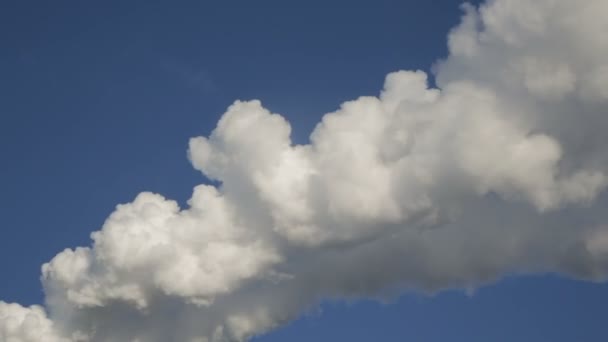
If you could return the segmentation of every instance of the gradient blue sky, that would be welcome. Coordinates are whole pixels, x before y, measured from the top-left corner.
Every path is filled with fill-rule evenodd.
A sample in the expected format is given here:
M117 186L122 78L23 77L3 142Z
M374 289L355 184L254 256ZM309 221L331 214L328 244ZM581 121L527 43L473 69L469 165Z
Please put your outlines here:
M206 180L191 167L186 157L188 137L209 134L226 107L236 99L261 99L266 107L287 117L292 124L294 141L303 143L322 114L334 110L344 100L378 93L386 73L401 69L429 70L436 60L446 55L446 33L460 20L459 0L305 1L257 1L129 1L3 1L0 7L0 153L2 160L0 183L0 212L2 219L0 242L0 300L25 304L40 303L44 299L39 280L40 265L65 248L89 244L89 232L98 229L117 203L129 202L139 191L155 191L184 204L194 185ZM458 290L429 298L409 293L388 304L366 301L351 303L327 303L302 318L255 341L605 341L608 334L604 323L608 308L608 286L575 281L549 276L514 278L480 289L471 297Z

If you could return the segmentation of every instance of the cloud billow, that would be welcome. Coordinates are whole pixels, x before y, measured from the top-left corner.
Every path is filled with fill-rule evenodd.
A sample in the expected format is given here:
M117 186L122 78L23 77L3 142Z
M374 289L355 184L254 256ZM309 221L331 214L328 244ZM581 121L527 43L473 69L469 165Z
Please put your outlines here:
M379 97L364 97L344 103L337 111L325 115L312 134L308 145L294 145L290 139L291 127L282 116L270 112L258 101L236 101L225 113L210 136L190 139L189 157L194 167L221 186L197 185L186 209L156 193L140 193L132 203L118 205L99 231L92 234L93 246L67 249L42 266L42 280L46 295L46 308L0 302L0 340L15 342L197 341L202 342L242 341L282 324L323 299L377 297L389 292L410 290L432 292L453 288L474 288L513 273L553 272L600 282L608 275L608 199L604 191L608 182L608 116L608 41L607 2L603 0L493 0L478 8L465 4L462 22L448 34L449 56L436 64L437 88L429 88L424 71L401 71L389 74Z

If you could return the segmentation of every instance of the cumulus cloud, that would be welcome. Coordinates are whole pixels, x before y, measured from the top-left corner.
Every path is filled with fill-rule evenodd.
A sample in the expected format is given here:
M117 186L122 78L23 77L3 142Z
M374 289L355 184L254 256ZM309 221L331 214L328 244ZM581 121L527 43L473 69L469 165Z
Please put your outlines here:
M67 342L70 340L59 337L52 321L48 319L46 313L43 308L39 306L23 307L18 304L8 304L0 301L0 340L8 342L38 342L42 341L55 342Z
M0 338L4 341L98 342L127 341L242 341L280 325L323 299L375 297L394 291L413 290L427 292L479 286L511 273L555 272L590 280L604 280L608 274L608 199L604 191L608 181L608 116L608 41L607 2L603 0L493 0L478 8L465 4L463 20L448 36L449 56L436 64L438 88L430 88L424 71L401 71L389 74L378 97L368 96L344 103L337 111L325 115L312 134L308 145L296 145L290 140L291 125L281 116L265 109L260 101L235 102L221 118L211 136L191 138L188 154L193 166L220 186L197 185L186 209L156 193L141 193L131 203L119 205L99 231L92 234L92 246L65 250L42 267L42 280L46 295L46 309L0 302Z

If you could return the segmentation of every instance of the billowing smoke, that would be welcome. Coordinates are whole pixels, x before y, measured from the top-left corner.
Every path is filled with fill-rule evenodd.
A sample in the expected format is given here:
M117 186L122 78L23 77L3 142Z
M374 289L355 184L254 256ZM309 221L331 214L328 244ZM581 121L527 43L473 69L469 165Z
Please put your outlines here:
M282 116L268 112L259 101L237 102L230 106L211 135L190 140L189 157L194 167L221 186L197 185L186 209L158 194L142 193L131 203L119 205L99 231L92 234L93 246L65 250L42 267L42 280L46 295L45 309L0 302L0 340L13 342L242 341L280 325L324 299L375 297L406 290L433 292L449 288L475 288L507 274L553 272L600 282L608 275L608 196L603 192L608 182L608 2L604 0L493 0L478 8L465 4L462 23L449 34L449 56L436 64L437 89L429 87L426 73L405 71L389 74L379 97L363 97L343 104L338 111L325 115L310 137L310 145L294 145L290 139L291 126Z

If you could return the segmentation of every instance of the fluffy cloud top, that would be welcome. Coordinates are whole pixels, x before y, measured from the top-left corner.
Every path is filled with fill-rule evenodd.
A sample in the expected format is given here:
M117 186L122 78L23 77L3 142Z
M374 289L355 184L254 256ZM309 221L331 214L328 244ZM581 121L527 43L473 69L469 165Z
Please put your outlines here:
M92 234L93 246L65 250L42 267L42 279L47 298L46 309L0 303L0 340L9 342L242 341L277 326L324 298L375 297L395 288L427 291L478 286L512 272L558 272L586 279L604 280L608 274L607 198L603 193L608 181L608 116L608 20L608 2L601 0L493 0L478 8L465 4L462 23L449 34L449 56L436 65L438 88L429 88L425 72L402 71L389 74L379 97L363 97L343 104L338 111L325 115L312 134L309 145L294 145L290 139L291 126L282 116L269 112L259 101L237 102L230 106L211 135L190 140L189 156L193 166L222 186L195 186L188 208L180 209L176 203L157 194L141 193L133 202L117 206L99 231Z

